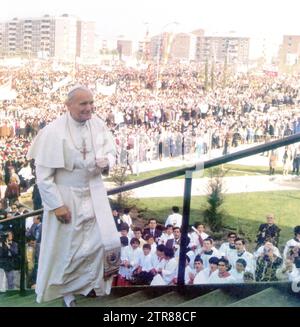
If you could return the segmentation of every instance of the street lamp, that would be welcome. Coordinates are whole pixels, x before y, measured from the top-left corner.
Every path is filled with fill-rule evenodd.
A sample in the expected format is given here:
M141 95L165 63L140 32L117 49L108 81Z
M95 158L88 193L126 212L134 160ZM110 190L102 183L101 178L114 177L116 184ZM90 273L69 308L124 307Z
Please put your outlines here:
M157 63L156 86L156 98L158 94L159 73L160 55L162 44L162 37L164 29L170 25L178 25L179 23L175 21L174 22L170 22L165 25L161 28L161 32L159 36L159 40L157 50Z

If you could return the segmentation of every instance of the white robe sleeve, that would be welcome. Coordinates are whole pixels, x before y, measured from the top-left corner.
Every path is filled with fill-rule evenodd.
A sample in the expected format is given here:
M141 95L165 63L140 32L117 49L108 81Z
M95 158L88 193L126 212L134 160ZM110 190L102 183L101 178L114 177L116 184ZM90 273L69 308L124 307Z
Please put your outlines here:
M55 183L54 184L54 179L55 169L53 168L49 168L38 165L36 167L37 178L37 182L39 190L42 200L44 208L47 211L53 210L60 207L64 205L62 198L58 189Z

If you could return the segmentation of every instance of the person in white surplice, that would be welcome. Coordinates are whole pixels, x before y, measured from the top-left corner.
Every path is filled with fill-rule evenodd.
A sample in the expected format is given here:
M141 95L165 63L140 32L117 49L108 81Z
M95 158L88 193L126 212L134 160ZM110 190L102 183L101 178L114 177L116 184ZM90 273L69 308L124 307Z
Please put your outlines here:
M104 122L92 113L94 109L93 95L90 90L82 86L76 86L69 92L66 104L68 111L60 117L41 130L33 142L28 153L28 159L35 159L37 182L44 206L43 229L39 261L36 290L38 302L48 301L56 298L63 297L65 306L76 306L75 294L88 295L91 291L98 296L110 293L113 275L119 270L120 248L120 238L114 222L106 191L101 178L114 165L116 152L113 139Z

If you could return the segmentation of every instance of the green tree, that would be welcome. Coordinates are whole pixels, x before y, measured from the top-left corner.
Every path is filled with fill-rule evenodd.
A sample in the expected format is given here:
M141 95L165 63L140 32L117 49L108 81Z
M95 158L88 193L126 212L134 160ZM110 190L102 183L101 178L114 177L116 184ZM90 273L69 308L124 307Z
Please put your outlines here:
M211 177L208 184L207 191L208 189L207 202L208 206L204 211L204 221L208 224L212 232L217 232L221 230L223 226L223 221L225 217L225 213L221 207L224 201L223 190L223 178L225 173L219 169L211 169Z

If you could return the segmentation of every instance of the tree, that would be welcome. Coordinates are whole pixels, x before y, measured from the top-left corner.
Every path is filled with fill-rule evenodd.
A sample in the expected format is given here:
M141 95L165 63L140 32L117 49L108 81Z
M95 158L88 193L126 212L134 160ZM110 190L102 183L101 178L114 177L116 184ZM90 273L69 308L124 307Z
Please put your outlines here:
M220 208L224 201L224 197L222 193L223 191L223 178L225 173L221 171L222 170L218 168L211 170L211 177L207 187L208 191L207 199L208 205L207 209L204 212L204 220L209 226L212 231L216 232L220 231L223 226L223 221L225 216L225 212Z
M126 173L127 167L120 165L116 165L113 169L111 173L111 179L116 185L117 186L123 186L128 179L128 175ZM131 207L133 202L130 197L130 196L132 192L130 191L126 191L128 192L122 192L117 194L117 198L116 201L119 207Z

